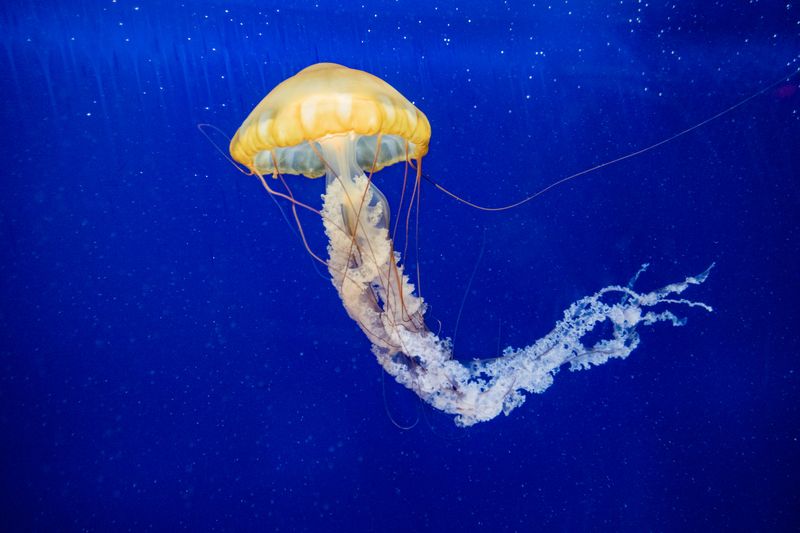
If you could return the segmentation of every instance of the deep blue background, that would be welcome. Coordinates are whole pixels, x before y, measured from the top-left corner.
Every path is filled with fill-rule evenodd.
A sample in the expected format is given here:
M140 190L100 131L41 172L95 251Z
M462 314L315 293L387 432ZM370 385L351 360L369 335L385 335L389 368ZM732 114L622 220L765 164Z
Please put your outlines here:
M666 146L559 187L524 207L498 214L476 212L424 186L419 251L424 295L431 305L428 322L452 337L462 301L455 351L463 358L496 354L503 346L528 344L549 330L569 303L608 284L625 282L644 261L653 264L638 286L646 290L717 265L707 283L689 294L714 306L714 314L685 309L686 328L650 327L634 356L587 372L559 374L552 388L508 416L464 431L382 375L362 335L257 181L236 172L195 127L209 122L231 135L251 109L274 85L312 62L333 60L385 78L428 114L434 133L425 171L445 186L483 205L508 203L571 173L653 143L735 104L798 68L800 4L788 1L456 2L193 2L174 4L122 1L4 2L0 8L0 141L3 157L0 190L0 519L4 530L245 529L306 530L606 530L795 529L800 521L800 436L798 355L800 212L800 89L795 75L734 111ZM403 170L389 169L378 175L379 187L396 200ZM292 178L298 194L316 203L323 183ZM316 219L304 218L317 250L324 250Z

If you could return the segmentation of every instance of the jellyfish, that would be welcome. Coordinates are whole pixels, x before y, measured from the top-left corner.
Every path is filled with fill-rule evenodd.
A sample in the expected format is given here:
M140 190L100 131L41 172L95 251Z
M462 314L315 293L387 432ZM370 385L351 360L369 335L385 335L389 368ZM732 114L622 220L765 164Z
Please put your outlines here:
M255 107L237 131L229 146L231 157L258 177L266 191L289 202L304 242L312 256L324 264L345 309L371 342L373 354L386 372L434 408L455 416L455 424L465 427L509 413L525 401L526 393L541 393L550 386L557 371L564 366L576 371L629 355L640 344L639 328L659 322L680 326L686 321L672 312L671 306L683 305L711 310L710 306L678 296L691 286L704 282L710 270L650 292L636 292L631 284L608 286L571 304L548 334L524 348L506 348L500 357L455 359L451 340L434 333L425 324L426 304L411 281L395 243L397 221L392 229L388 202L375 183L376 173L385 167L403 161L407 177L411 168L415 177L410 200L418 199L423 157L428 153L431 128L426 116L388 83L366 72L331 63L313 64L279 84ZM283 177L291 174L314 178L325 176L325 190L321 210L299 201ZM321 258L309 248L296 210L305 208L319 215L327 238L327 258ZM283 184L283 191L269 185Z

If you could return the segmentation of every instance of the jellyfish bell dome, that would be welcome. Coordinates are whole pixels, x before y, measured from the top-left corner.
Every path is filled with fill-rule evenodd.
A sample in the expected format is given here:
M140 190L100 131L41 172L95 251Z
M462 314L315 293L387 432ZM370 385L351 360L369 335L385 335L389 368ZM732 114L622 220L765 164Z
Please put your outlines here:
M329 152L345 150L346 159L364 172L376 171L400 161L419 160L427 153L431 130L427 117L392 86L374 75L332 63L318 63L304 69L276 86L252 111L237 131L230 144L232 158L258 174L297 174L314 178L327 174L326 162L332 166L336 161L328 161ZM326 154L324 162L319 154Z

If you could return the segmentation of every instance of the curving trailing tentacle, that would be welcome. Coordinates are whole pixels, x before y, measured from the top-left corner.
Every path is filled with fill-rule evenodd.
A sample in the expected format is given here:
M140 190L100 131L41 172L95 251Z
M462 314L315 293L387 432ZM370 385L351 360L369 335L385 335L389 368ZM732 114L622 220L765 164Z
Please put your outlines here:
M610 359L627 357L639 344L639 328L662 321L679 327L685 322L668 309L657 309L661 304L695 306L712 311L706 304L676 297L692 285L703 284L711 268L701 274L650 292L637 292L632 287L642 268L628 286L609 286L572 304L550 333L525 348L506 348L502 357L462 362L454 359L450 340L439 337L423 326L424 300L414 294L414 286L404 274L399 253L394 250L385 221L388 207L363 174L355 173L337 180L329 180L322 212L328 238L329 266L333 282L349 315L360 325L373 343L373 352L386 372L435 408L454 415L456 424L466 426L490 420L502 413L507 414L524 402L526 393L542 392L552 384L555 373L564 365L575 371L602 364ZM336 224L332 222L347 213L348 189L365 196L357 224ZM605 321L611 324L610 333L590 345L585 338ZM348 277L337 274L346 270Z

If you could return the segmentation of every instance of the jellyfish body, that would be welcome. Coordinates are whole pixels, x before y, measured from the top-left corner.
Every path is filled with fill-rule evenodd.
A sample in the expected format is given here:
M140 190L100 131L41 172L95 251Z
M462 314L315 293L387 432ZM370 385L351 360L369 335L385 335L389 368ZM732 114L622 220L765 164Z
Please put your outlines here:
M345 308L371 341L373 354L388 373L435 408L454 415L457 425L468 426L509 412L524 402L524 392L542 392L552 383L555 372L565 364L577 370L628 356L639 343L638 327L664 321L680 326L684 323L668 309L652 309L661 304L699 306L710 311L707 305L675 297L691 285L703 283L709 271L649 293L638 293L629 286L609 286L572 304L549 334L523 349L506 348L502 357L461 362L453 357L450 340L438 337L424 326L425 305L407 276L390 234L388 202L372 181L376 171L395 162L415 163L418 188L422 159L428 149L431 128L425 115L386 82L367 73L329 63L311 66L280 84L254 109L236 133L230 145L231 156L261 178L266 189L272 192L263 175L301 174L311 178L326 176L326 189L320 213L328 240L326 267ZM587 334L606 321L612 323L611 333L589 345L583 343ZM290 193L278 195L300 205Z
M347 257L341 264L330 259L326 263L348 312L375 344L395 353L400 349L391 343L383 325L374 323L372 310L381 310L381 315L410 330L423 330L422 303L410 297L406 302L400 290L402 271L388 236L390 210L385 198L371 180L373 173L398 161L416 160L418 172L420 159L427 153L430 136L430 125L425 115L386 82L370 74L331 63L320 63L309 67L278 85L253 110L232 139L230 147L231 156L258 175L302 174L311 179L326 175L326 192L336 191L337 205L333 208L329 199L323 216L330 243L341 233ZM356 281L367 280L372 289L362 293L354 286Z

